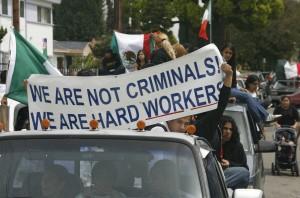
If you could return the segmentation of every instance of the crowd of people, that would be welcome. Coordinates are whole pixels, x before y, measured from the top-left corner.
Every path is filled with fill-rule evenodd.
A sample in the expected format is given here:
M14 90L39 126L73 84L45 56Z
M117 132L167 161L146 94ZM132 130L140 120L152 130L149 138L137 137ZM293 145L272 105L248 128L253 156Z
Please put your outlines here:
M239 188L246 188L249 181L249 173L243 148L239 140L239 134L235 123L232 118L223 117L223 113L231 95L235 96L239 99L253 102L258 109L252 113L257 113L257 116L265 116L257 119L262 120L266 120L268 115L258 102L252 98L249 94L242 92L236 88L236 76L234 58L235 55L232 46L226 45L221 51L225 62L220 66L225 75L223 82L223 86L220 91L219 101L217 109L204 113L193 116L189 116L173 120L167 122L166 130L185 133L185 127L193 121L197 128L197 135L206 138L212 146L215 151L216 156L219 160L224 170L227 186L234 189ZM171 45L166 34L162 33L153 34L157 49L151 54L151 59L147 60L143 51L139 51L137 55L137 60L135 65L135 69L138 70L145 68L150 67L173 60L188 53L188 51L180 44ZM107 66L107 60L103 59L103 67ZM106 75L106 73L99 70L99 75ZM115 59L117 58L111 53L110 58ZM113 60L112 63L120 62L117 61ZM116 71L116 67L110 67ZM221 130L218 130L218 126L221 126Z
M186 125L193 123L197 129L196 135L206 138L214 150L215 155L219 161L224 171L227 187L234 189L239 188L247 188L249 181L249 173L246 156L242 145L239 138L239 132L236 124L233 118L223 115L228 102L234 97L234 100L245 103L249 106L249 110L255 121L262 129L265 122L269 122L278 118L277 127L284 125L288 125L295 128L299 128L298 122L299 118L298 113L295 109L291 107L287 97L283 97L280 106L275 109L273 114L268 113L267 108L269 105L257 99L256 91L260 80L254 76L249 76L246 82L246 89L242 89L237 86L236 78L237 74L236 69L235 54L235 50L232 44L228 43L223 46L220 50L224 60L221 66L221 69L225 75L223 82L223 86L220 91L218 106L215 110L210 111L196 115L188 116L174 120L170 120L164 128L164 130L186 133ZM157 65L163 63L173 60L188 53L184 46L178 43L174 45L171 44L166 34L159 32L153 34L156 45L156 49L151 55L150 61L143 50L138 51L136 58L136 62L128 72L132 72ZM126 69L122 64L120 57L109 48L105 53L98 75L116 75L125 73ZM107 192L113 194L118 193L107 187ZM93 173L102 174L106 174L95 170ZM95 179L95 185L102 182Z

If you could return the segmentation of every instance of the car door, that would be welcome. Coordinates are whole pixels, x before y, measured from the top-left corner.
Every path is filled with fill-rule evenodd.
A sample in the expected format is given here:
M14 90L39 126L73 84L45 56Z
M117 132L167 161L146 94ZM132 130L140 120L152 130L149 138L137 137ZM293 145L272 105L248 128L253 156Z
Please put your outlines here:
M260 133L257 128L257 127L247 109L245 105L240 105L234 104L236 105L231 105L226 108L224 114L232 117L235 121L238 127L240 135L240 140L244 148L247 158L247 163L249 168L250 174L250 185L256 188L263 189L264 177L262 154L255 152L255 147L258 142L260 138Z
M228 198L227 188L226 188L224 175L220 165L219 164L213 152L213 151L208 144L205 139L199 138L198 143L200 146L200 150L202 158L203 156L203 160L204 168L206 173L209 191L212 198Z
M252 117L248 111L246 111L248 123L249 123L250 128L252 136L252 139L251 139L253 147L253 152L252 150L254 161L254 165L255 175L253 185L254 189L255 188L263 189L264 187L265 178L263 160L262 153L255 152L255 147L257 147L258 143L258 141L262 138L261 133L262 135L262 132L260 128L254 121Z

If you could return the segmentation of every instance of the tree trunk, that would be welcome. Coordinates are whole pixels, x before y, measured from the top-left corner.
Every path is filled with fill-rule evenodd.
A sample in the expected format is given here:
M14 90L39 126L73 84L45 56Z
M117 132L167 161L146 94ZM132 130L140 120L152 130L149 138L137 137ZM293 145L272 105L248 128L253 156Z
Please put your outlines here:
M107 13L106 28L106 32L111 33L113 30L115 18L115 13L114 15L113 9L112 0L106 0L107 9Z
M122 3L123 5L122 0L114 0L114 4L115 16L115 29L120 32L122 32Z
M225 41L225 21L224 17L221 16L214 12L213 14L212 33L212 42L214 43L220 48L224 45Z

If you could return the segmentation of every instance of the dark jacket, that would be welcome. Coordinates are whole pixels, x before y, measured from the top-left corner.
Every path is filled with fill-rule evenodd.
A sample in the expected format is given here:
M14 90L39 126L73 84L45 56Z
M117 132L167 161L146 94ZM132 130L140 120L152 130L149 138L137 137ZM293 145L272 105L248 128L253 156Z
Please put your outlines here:
M296 121L299 121L299 115L297 109L295 107L291 106L287 109L283 109L281 106L277 106L274 110L273 114L280 114L283 116L279 118L277 122L281 125L291 126L295 124Z
M237 140L230 140L230 141L223 144L223 159L228 160L229 162L229 166L232 167L244 167L248 169L246 155L242 145L240 142L239 138L235 139Z
M151 63L154 65L156 65L167 62L172 60L165 50L163 48L159 48L159 49L154 51L151 55Z
M117 55L113 55L113 57L111 58L104 58L102 61L102 68L99 69L98 74L99 76L104 75L116 75L125 73L125 68L122 64L120 59Z
M211 111L199 114L196 117L196 122L197 134L199 137L203 137L207 139L210 144L212 144L212 142L216 135L218 136L218 131L217 133L218 125L219 123L227 105L229 97L230 97L230 92L231 88L229 87L223 86L220 91L218 105L216 109ZM216 148L213 144L212 146L215 150Z
M216 155L220 161L218 153L219 154L221 150L221 134L218 125L224 112L228 102L228 100L230 96L230 92L231 88L229 87L223 86L220 91L219 100L217 109L207 112L199 114L196 116L196 120L195 124L197 129L197 136L206 138L211 145L214 150Z

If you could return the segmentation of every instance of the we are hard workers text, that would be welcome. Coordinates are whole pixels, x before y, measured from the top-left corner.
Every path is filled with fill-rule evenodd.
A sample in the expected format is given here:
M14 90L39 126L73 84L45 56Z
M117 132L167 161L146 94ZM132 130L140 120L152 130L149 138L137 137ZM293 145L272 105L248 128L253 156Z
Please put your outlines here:
M209 77L220 74L220 64L217 56L205 58L202 63L195 61L191 63L173 67L170 69L158 72L159 68L153 67L157 72L155 74L147 75L141 78L123 80L124 83L113 83L119 78L111 78L111 84L106 82L105 86L101 86L101 79L97 84L74 87L70 84L67 86L54 86L39 84L29 84L29 89L31 98L34 105L46 104L50 107L48 111L42 111L30 112L30 117L33 129L38 129L42 119L47 118L51 122L50 129L89 129L88 122L92 119L98 120L101 128L107 128L116 127L136 122L141 119L148 120L152 120L172 114L176 114L214 104L218 103L219 91L222 85L222 81L214 82L208 82ZM84 78L77 78L78 82ZM52 110L58 108L57 112ZM192 82L193 86L189 86Z

